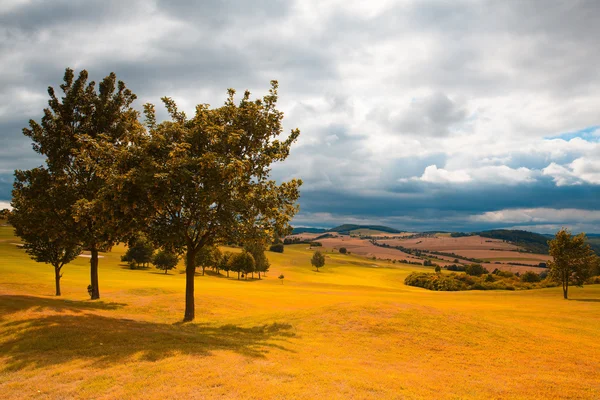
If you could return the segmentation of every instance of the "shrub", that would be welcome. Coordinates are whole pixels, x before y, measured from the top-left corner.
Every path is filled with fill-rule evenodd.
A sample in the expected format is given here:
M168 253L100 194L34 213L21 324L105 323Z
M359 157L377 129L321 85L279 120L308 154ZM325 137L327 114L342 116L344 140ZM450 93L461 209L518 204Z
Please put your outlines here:
M438 264L435 268L435 272L438 273L442 272L441 271L441 268Z
M273 252L283 253L284 251L284 247L283 243L277 243L279 244L274 244L270 246L269 250Z
M527 282L529 283L540 282L541 280L540 276L534 272L530 271L528 271L523 274L522 274L520 278L521 282Z
M339 250L339 253L344 254L348 253L347 252L347 249L345 247L341 247Z
M489 275L486 275L485 281L488 282L495 282L495 279L493 275L491 274L487 274Z
M489 271L479 264L470 264L465 268L465 272L469 275L474 276L480 276L489 273L487 272Z

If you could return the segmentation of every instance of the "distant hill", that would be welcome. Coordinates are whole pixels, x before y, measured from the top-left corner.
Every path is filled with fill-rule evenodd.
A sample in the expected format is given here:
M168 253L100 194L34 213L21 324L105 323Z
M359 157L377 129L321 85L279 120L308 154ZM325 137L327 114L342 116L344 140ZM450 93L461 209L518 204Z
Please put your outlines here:
M320 228L300 227L294 227L293 230L292 234L311 233L324 233L328 231L327 229Z
M500 229L496 230L493 230L478 232L480 236L488 238L504 240L510 242L527 250L536 253L547 254L549 249L547 242L551 237L536 233L520 230L511 230Z
M392 228L386 226L374 225L362 225L348 224L344 224L330 229L329 232L336 232L342 234L348 234L352 231L364 229L369 230L382 232L389 233L402 233L402 231Z

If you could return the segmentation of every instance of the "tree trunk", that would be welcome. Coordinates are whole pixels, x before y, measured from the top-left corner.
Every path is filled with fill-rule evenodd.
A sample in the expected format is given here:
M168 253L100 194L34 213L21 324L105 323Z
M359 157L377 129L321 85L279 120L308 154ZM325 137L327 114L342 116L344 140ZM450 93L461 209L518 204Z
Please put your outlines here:
M238 280L240 280L240 271L238 271Z
M206 275L205 274L205 266L202 266L202 276Z
M260 271L258 271L258 278L260 281L261 278Z
M563 283L563 291L564 299L568 299L568 281L567 281Z
M227 270L227 276L229 279L229 270Z
M168 268L165 268L165 274L167 274L168 270Z
M96 247L92 247L91 251L90 266L90 273L92 290L91 297L92 300L99 299L100 297L98 279L98 251Z
M186 301L184 319L183 321L186 322L193 321L195 317L194 287L195 269L195 252L188 249L186 256L187 257L186 274Z
M56 296L61 296L60 282L61 276L60 272L61 268L62 267L55 266L55 276Z

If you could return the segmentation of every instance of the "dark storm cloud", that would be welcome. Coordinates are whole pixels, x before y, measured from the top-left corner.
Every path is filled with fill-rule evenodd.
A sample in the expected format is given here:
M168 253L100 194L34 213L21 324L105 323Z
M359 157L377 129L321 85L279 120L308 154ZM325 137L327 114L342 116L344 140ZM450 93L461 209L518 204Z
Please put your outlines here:
M144 102L159 103L160 96L171 96L189 113L197 103L223 104L228 87L262 96L267 92L270 79L279 79L285 129L299 127L303 133L287 161L274 166L275 179L303 178L300 222L315 224L354 221L380 222L407 229L461 229L516 225L472 216L500 210L541 207L598 210L599 187L586 169L569 166L576 160L591 168L600 150L592 141L550 141L545 138L599 125L600 55L596 41L600 34L600 3L596 1L445 1L429 0L379 4L274 1L95 1L46 1L0 6L0 160L0 201L10 199L13 169L34 167L42 163L21 131L29 118L39 119L47 101L46 86L59 87L65 67L86 68L97 82L113 70L138 96L137 108ZM561 187L552 179L566 171L572 174ZM492 166L488 177L476 170ZM159 106L159 117L167 115Z

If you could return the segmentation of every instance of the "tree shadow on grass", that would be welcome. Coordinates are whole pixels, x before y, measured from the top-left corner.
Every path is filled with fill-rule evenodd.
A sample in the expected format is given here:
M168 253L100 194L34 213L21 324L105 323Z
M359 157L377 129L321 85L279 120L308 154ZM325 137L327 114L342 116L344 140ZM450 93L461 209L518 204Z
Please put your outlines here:
M86 301L70 300L57 297L47 297L49 298L21 295L0 295L0 321L2 321L3 317L18 312L30 309L38 312L47 309L56 312L62 312L66 310L73 312L77 312L93 310L115 310L127 306L127 303L110 302L106 302L98 300L94 301L90 300Z
M209 356L212 351L227 350L251 357L263 357L273 348L285 351L291 351L282 345L295 335L292 325L277 323L246 328L233 325L218 326L202 324L164 324L120 318L114 318L85 313L76 314L64 313L23 320L17 320L0 324L0 353L7 359L1 371L17 371L29 367L37 368L64 363L74 360L85 360L95 367L105 367L133 360L148 361L156 361L177 355L186 355ZM29 302L26 296L0 296L0 303L6 297L25 297L24 302ZM36 307L30 304L20 307L23 309ZM40 302L46 299L35 298Z
M568 299L572 301L587 302L600 302L600 299L589 299L586 298L582 299Z

